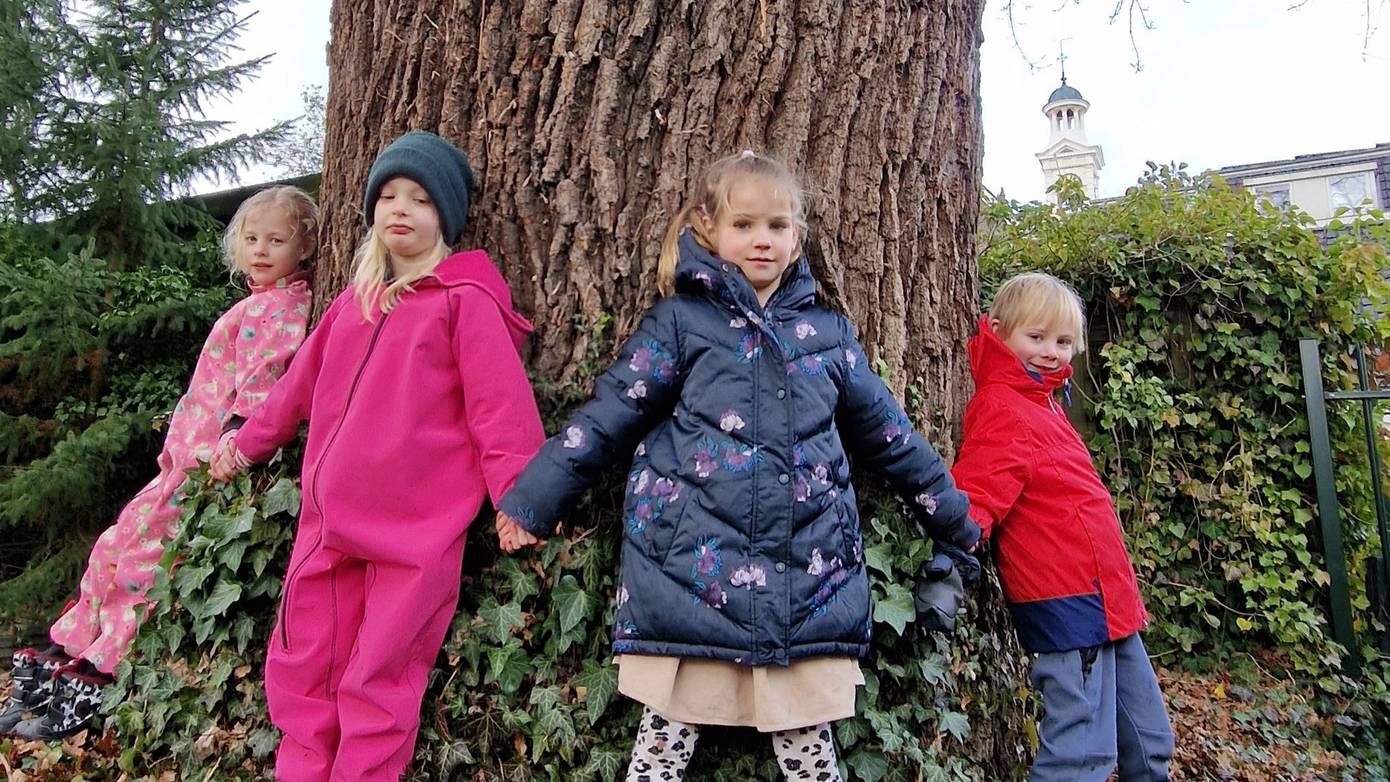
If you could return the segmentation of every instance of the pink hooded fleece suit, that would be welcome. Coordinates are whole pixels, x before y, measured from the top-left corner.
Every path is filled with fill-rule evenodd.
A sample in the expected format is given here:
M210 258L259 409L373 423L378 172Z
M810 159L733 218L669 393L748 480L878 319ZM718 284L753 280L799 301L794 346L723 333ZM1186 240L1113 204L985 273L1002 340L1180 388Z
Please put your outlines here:
M276 776L281 782L398 780L412 756L425 684L456 608L466 532L488 494L496 504L545 439L536 404L518 352L531 324L513 311L508 286L483 251L470 251L448 257L389 313L365 320L352 287L338 296L302 348L290 371L235 437L238 450L251 461L263 461L294 436L302 419L310 422L302 472L303 507L264 672L271 719L285 733L277 753Z
M232 416L248 416L267 396L304 338L311 304L307 275L295 274L267 286L250 285L252 293L229 308L214 325L201 352L187 390L173 411L162 451L158 457L159 473L120 512L114 524L98 538L80 583L79 597L51 627L50 638L72 656L85 659L103 672L112 673L129 648L142 618L141 609L168 540L175 533L180 513L178 491L187 478L186 471L211 458L225 421Z

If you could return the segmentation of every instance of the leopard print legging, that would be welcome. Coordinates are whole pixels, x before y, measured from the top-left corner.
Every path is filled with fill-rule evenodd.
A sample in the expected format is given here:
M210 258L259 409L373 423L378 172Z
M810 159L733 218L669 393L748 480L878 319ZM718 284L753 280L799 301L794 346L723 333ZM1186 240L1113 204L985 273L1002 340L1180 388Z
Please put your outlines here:
M625 782L678 782L683 779L699 735L698 726L667 719L648 708L644 709ZM805 780L812 782L841 782L831 732L827 722L816 726L772 734L773 750L786 780L790 782Z

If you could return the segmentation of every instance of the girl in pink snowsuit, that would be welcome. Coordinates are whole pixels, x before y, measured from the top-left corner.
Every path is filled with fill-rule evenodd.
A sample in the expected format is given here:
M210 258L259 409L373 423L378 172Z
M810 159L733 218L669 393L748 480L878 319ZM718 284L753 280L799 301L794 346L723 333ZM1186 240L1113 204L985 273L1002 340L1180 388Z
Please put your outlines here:
M276 187L258 192L241 205L228 227L224 241L225 259L233 273L243 275L252 293L219 317L201 352L187 390L174 408L156 476L122 509L114 524L98 538L80 583L80 595L49 630L54 646L44 651L25 649L15 653L15 686L10 706L0 718L0 729L38 740L57 738L81 730L100 701L100 691L129 648L142 619L146 593L179 517L179 490L186 478L186 471L211 458L227 421L247 416L264 400L304 338L311 304L306 263L316 248L319 210L309 196L295 187ZM20 722L24 710L37 716Z
M284 782L398 780L413 755L423 691L456 607L466 532L485 499L500 500L544 440L539 414L518 351L531 326L513 311L507 284L482 250L448 255L464 226L472 176L464 154L434 134L414 132L400 138L379 155L369 174L364 203L370 231L358 251L354 285L333 301L283 381L213 463L217 478L269 457L309 419L302 475L302 511L266 663L265 684L271 718L284 734L276 756L276 777Z

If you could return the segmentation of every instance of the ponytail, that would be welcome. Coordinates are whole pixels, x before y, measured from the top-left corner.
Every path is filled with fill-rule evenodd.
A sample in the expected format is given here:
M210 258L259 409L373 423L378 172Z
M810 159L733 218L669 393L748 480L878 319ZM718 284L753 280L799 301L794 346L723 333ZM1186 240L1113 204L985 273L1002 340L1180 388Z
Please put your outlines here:
M663 241L657 271L657 291L663 296L674 295L676 267L679 259L679 243L680 235L687 226L695 226L694 219L699 210L699 205L693 204L683 208L669 227ZM699 231L696 235L698 239L704 231Z

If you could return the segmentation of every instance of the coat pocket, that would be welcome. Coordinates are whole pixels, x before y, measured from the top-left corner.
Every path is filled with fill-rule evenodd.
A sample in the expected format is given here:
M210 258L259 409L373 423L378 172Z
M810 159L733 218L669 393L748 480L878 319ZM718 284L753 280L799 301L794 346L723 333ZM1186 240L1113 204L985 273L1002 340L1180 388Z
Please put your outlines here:
M862 558L862 539L856 513L852 512L841 499L835 502L837 523L839 528L841 549L843 556L843 560L849 568L859 564Z
M648 525L644 537L648 556L656 563L664 567L679 530L689 513L691 506L697 502L696 493L693 487L685 486L683 490L684 496L673 502L667 504L660 513L656 515Z

